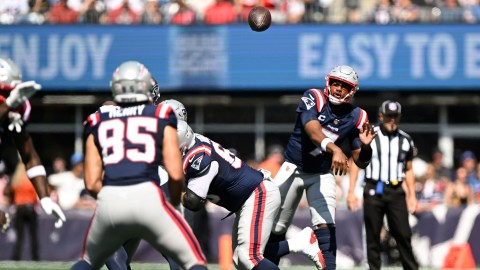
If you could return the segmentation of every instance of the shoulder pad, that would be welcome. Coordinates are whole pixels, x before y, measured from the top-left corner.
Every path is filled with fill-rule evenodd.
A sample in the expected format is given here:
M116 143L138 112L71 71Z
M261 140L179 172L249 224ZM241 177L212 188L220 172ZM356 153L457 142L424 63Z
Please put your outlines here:
M358 115L358 119L355 126L359 129L362 128L363 124L369 122L368 117L368 115L365 110L362 109L358 107L357 108L355 108L359 110Z
M155 111L155 115L159 118L164 119L168 119L170 118L173 113L174 115L173 108L168 104L160 103L157 107Z
M187 174L188 168L193 168L199 172L204 168L201 168L201 165L205 163L204 156L211 156L212 149L208 146L204 145L201 145L194 148L193 148L189 151L187 153L183 159L183 163L182 165L184 173Z
M308 90L307 90L302 98L302 101L306 104L307 108L311 107L316 106L317 111L320 112L323 108L326 103L325 95L324 95L322 90L313 88ZM307 104L307 103L309 103L311 104Z
M96 112L89 115L84 123L85 126L93 127L94 126L100 121L100 113L98 112Z

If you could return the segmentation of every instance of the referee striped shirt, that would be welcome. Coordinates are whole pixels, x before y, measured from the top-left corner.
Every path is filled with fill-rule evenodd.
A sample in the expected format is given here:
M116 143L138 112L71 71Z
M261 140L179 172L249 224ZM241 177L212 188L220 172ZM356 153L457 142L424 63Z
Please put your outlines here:
M372 157L370 165L365 170L365 178L376 181L380 180L386 182L387 184L398 181L399 182L403 181L405 177L405 173L406 163L414 158L414 145L413 141L409 135L403 131L398 129L397 131L391 134L385 133L380 127L376 127L377 135L371 144L372 150Z

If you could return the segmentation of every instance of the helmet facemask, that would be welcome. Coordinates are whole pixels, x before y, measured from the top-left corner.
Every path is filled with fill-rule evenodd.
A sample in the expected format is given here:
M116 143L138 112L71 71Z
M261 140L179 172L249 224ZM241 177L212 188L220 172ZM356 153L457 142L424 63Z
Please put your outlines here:
M351 99L359 88L358 85L358 76L355 71L351 67L347 66L336 66L325 78L326 82L325 93L331 103L338 105L345 103L350 103ZM351 86L350 90L345 96L341 98L335 97L331 90L331 80L336 80L347 84Z

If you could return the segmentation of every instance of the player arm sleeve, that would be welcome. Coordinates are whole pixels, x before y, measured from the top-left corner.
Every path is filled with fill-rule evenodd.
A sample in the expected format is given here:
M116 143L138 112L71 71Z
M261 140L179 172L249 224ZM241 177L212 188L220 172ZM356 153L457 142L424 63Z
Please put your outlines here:
M183 205L188 209L194 211L198 211L205 204L210 184L214 178L218 173L219 166L218 162L214 161L205 169L205 171L200 174L201 176L189 179L186 191L183 197Z

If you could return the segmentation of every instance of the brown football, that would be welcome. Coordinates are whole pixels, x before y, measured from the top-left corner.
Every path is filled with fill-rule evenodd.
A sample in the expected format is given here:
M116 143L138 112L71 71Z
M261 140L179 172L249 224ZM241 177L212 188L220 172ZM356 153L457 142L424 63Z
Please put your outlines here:
M248 22L250 27L253 31L260 32L267 30L270 26L272 21L270 12L267 8L260 6L258 6L251 9L248 16Z

